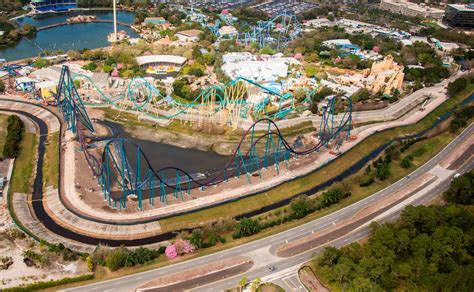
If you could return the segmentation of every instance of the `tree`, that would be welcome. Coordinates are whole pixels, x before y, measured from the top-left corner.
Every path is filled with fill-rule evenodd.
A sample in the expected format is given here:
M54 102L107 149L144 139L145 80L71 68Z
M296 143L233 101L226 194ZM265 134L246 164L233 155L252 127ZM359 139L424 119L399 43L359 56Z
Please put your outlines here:
M273 51L273 49L269 47L264 47L266 48L263 48L260 50L260 54L273 55L276 53L274 49Z
M257 278L252 282L251 287L252 291L256 291L258 289L261 284L261 282L262 282L260 278Z
M0 93L3 93L5 90L5 84L2 79L1 81L0 79Z
M236 230L235 234L239 237L243 237L252 235L257 233L260 232L261 228L262 228L259 222L259 221L247 218L242 218L236 226Z
M92 62L88 63L89 64L83 66L82 68L85 70L94 71L97 69L98 65L94 62Z
M39 69L44 68L42 67L46 67L50 65L50 61L46 59L40 58L38 59L33 63L34 67L38 68Z
M449 83L448 88L448 95L451 97L462 91L466 88L467 84L467 80L465 78L461 77L459 78L458 78L453 82Z
M472 171L456 178L452 181L450 186L448 190L444 194L445 199L449 202L465 205L474 205L474 172Z
M306 76L308 77L312 77L316 75L317 73L317 68L314 66L309 65L304 68Z
M408 156L404 158L403 158L401 162L401 167L406 168L410 168L412 165L412 161L413 157L412 156Z
M243 291L243 290L247 284L248 282L248 278L245 276L243 276L241 280L239 282L239 290L242 291Z
M3 156L7 157L14 158L18 157L20 150L20 143L23 137L24 124L18 116L14 115L10 115L7 120L7 133L3 150Z
M297 218L302 218L312 211L312 203L309 198L305 195L301 195L294 199L293 199L290 205L292 210L293 210L293 214L294 218L299 219Z
M359 102L360 101L364 101L369 99L370 97L370 92L365 88L361 88L351 96L352 102L355 103Z
M390 168L390 164L386 162L383 162L377 166L376 173L376 177L382 181L386 179L390 176L391 172Z

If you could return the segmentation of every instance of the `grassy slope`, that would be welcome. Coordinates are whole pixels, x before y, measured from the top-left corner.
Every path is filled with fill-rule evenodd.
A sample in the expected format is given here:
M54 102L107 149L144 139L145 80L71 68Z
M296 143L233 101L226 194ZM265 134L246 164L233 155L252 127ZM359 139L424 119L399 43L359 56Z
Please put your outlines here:
M416 124L406 126L393 129L373 135L357 145L350 151L342 155L339 159L303 178L288 182L266 192L208 209L184 215L164 219L159 221L164 232L196 226L214 221L220 218L231 218L243 213L259 209L270 204L292 196L296 193L301 192L330 179L340 174L353 165L361 158L367 155L378 147L394 138L414 134L427 128L433 124L439 116L457 104L474 91L474 85L470 85L463 93L454 98L449 99L426 117ZM360 199L355 196L353 196L346 201L352 202ZM385 187L387 183L377 184L378 187ZM367 187L370 191L377 186Z
M7 123L8 115L0 115L0 158L4 157L3 156L3 149L5 141L6 135L7 135L7 131L6 126L7 128Z
M23 139L21 143L21 151L19 157L15 161L12 177L11 186L12 193L18 192L21 193L28 193L32 185L32 178L33 168L35 161L35 156L37 151L36 146L36 135L32 133L25 133Z
M58 169L59 163L58 165L59 154L58 156L59 150L59 131L49 136L47 142L45 154L45 158L43 166L43 175L44 179L43 184L44 187L51 186L58 189L58 179L59 173Z

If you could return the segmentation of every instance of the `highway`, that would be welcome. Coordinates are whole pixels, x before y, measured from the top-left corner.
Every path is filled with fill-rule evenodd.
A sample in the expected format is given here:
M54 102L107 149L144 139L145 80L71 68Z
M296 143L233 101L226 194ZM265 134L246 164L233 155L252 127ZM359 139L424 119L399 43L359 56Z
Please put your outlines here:
M289 290L291 285L298 289L298 284L295 278L295 273L299 265L307 261L317 252L322 250L325 246L320 246L289 258L276 257L271 251L289 241L305 236L350 217L351 215L403 187L409 182L415 180L425 173L430 172L437 175L438 179L428 186L408 198L391 209L376 217L375 220L382 222L395 219L406 204L423 204L428 202L433 198L443 192L448 187L453 175L457 172L466 172L474 167L474 163L472 159L460 169L456 171L442 169L438 164L444 159L461 143L470 137L474 132L474 124L472 124L434 157L405 178L378 192L351 205L325 216L302 225L265 238L248 243L237 247L168 266L140 273L66 290L67 291L133 291L140 286L160 276L182 272L202 264L236 256L244 256L251 257L256 264L245 275L251 280L259 277L265 281L273 281ZM358 240L367 236L369 232L368 227L370 222L360 226L351 232L327 244L335 246L342 246ZM220 291L236 286L242 275L238 275L194 289L196 291ZM269 265L277 268L276 272L268 272Z

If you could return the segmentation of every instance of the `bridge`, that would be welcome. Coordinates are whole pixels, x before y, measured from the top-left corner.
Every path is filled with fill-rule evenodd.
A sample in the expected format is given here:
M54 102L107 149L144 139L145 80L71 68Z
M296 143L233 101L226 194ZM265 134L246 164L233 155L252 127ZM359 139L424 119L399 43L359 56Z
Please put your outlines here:
M113 20L107 20L98 19L94 20L90 20L81 22L62 22L44 26L37 28L37 31L40 31L49 29L62 26L69 25L79 24L88 23L113 23ZM131 28L132 27L131 24L123 22L117 21L117 24L123 26L129 27Z

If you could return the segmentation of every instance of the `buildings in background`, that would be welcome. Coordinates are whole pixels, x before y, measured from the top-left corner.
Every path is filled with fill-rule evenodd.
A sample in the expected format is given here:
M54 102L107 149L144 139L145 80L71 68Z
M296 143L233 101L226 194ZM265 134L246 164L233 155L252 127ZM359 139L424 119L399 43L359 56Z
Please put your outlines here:
M420 5L403 0L382 0L380 3L380 9L385 10L395 13L400 14L411 17L417 17L435 19L442 19L444 15L445 11L435 8L429 7L425 5Z
M184 43L191 42L195 42L199 40L199 35L203 32L200 30L195 29L191 29L189 30L185 30L177 32L176 35L181 42L186 42Z
M74 9L77 8L77 0L32 0L31 2L31 6L36 10L41 12L50 11L66 11L70 9Z
M448 4L445 13L444 20L451 26L457 27L474 28L474 3L469 4Z

